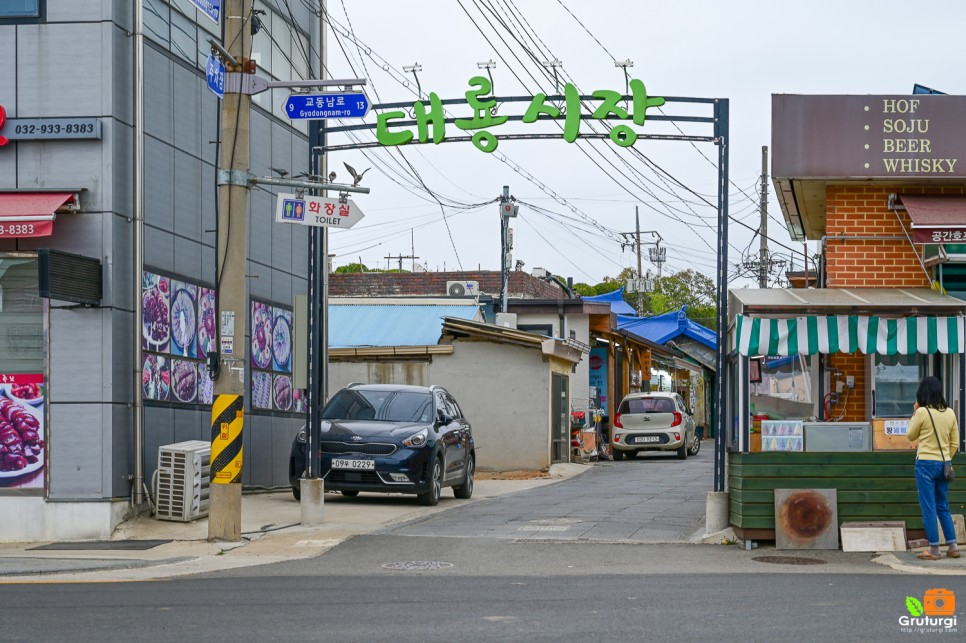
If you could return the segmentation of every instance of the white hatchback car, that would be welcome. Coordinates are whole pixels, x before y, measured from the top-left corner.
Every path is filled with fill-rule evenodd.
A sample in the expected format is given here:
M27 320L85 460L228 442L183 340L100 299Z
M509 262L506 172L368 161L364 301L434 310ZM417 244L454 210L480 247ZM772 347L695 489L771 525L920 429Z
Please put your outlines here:
M693 417L679 394L667 392L630 393L621 402L611 427L611 443L613 460L620 461L624 456L633 457L637 452L647 450L676 451L678 459L685 459L690 455L697 455L700 449L700 440L696 432Z

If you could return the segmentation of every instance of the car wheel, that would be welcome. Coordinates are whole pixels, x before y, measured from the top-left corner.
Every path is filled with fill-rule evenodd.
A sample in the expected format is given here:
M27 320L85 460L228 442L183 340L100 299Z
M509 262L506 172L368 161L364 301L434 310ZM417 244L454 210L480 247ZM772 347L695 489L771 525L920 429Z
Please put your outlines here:
M343 496L350 497L354 497L358 496L360 492L358 491L347 491L345 490L340 492Z
M622 461L624 457L624 452L616 448L612 448L612 459L615 461Z
M701 441L697 435L695 435L694 440L691 447L688 452L688 456L695 456L699 453L701 445Z
M688 455L688 451L689 447L685 444L676 450L677 458L681 460L686 460Z
M473 457L469 457L466 466L466 473L463 484L458 486L454 487L454 497L461 499L468 499L472 496L474 484L474 478L475 462Z
M431 469L430 486L429 491L417 495L417 499L420 505L425 506L434 506L438 504L440 498L442 482L442 465L439 458L434 458L433 464Z
M295 500L300 501L301 496L300 487L292 487L292 492L295 499Z

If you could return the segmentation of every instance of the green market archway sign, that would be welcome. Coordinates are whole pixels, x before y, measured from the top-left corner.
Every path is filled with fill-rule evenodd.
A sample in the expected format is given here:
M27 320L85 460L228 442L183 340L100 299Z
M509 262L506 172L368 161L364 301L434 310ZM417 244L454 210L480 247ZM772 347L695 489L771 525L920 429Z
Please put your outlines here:
M497 150L500 140L558 139L560 134L534 133L510 133L497 135L492 130L512 121L532 124L542 120L564 120L563 139L570 144L580 139L609 139L621 148L633 147L639 140L672 140L714 143L718 149L718 179L717 294L718 298L716 375L715 379L716 419L714 474L714 491L725 491L725 436L728 431L726 395L730 375L727 342L728 193L729 100L721 98L662 97L649 95L644 83L637 79L628 79L629 95L610 90L598 90L583 96L572 83L566 83L563 94L502 97L492 96L492 82L485 76L475 76L469 80L470 88L461 99L441 99L432 91L426 100L372 105L377 122L331 127L323 121L311 121L310 140L313 167L319 167L318 154L378 147L465 141L470 142L481 152L491 153ZM705 135L641 133L631 126L642 127L649 121L702 124L713 130ZM647 110L672 104L689 104L713 108L711 116L649 114ZM334 145L327 144L328 135L375 129L376 141ZM581 121L618 121L607 133L581 132ZM467 105L472 110L468 117L458 118L447 115L446 105ZM500 114L503 109L524 104L528 105L522 113ZM447 125L454 127L465 134L447 137Z

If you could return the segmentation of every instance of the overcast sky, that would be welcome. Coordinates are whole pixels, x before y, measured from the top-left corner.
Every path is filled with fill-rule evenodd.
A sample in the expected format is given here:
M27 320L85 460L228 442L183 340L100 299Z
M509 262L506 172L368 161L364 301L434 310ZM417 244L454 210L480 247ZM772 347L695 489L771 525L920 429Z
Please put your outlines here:
M515 40L524 40L537 60L560 59L559 71L587 94L597 89L624 90L624 76L613 60L632 60L631 76L645 82L649 95L730 99L731 214L752 229L731 221L729 259L733 267L747 248L757 254L758 192L762 145L771 145L771 94L909 94L915 82L950 93L962 92L966 3L952 0L761 2L751 0L607 3L566 0L371 1L327 0L339 34L328 42L329 64L333 76L368 76L368 95L374 103L414 100L414 90L403 85L403 66L419 63L422 92L435 92L443 99L462 98L479 62L492 60L496 96L517 96L553 90L553 82ZM497 204L469 207L498 197L504 184L522 204L514 228L514 259L576 281L595 283L637 263L634 253L615 238L634 229L635 205L640 208L641 230L658 232L667 251L665 274L692 267L714 278L715 269L716 210L703 201L716 202L716 148L713 144L638 140L635 149L701 197L679 187L639 156L606 140L567 144L556 125L510 122L493 129L497 134L557 133L551 140L500 141L496 154L483 153L467 142L337 152L330 155L330 168L348 181L343 160L360 170L373 166L363 182L373 193L353 198L367 215L355 228L330 235L336 266L361 260L369 267L387 268L386 255L414 255L429 270L499 269L500 236ZM788 260L794 248L796 269L801 269L803 243L791 243L769 181L769 226L772 252ZM711 115L710 109L668 104L661 109L668 115ZM636 130L642 133L677 133L651 120ZM681 125L687 134L711 135L710 125ZM427 187L447 204L443 209L412 174L410 163ZM447 108L454 117L470 117L466 105ZM500 114L521 114L525 104L501 107ZM349 24L364 48L343 35ZM734 285L752 283L731 271ZM447 138L465 133L449 124ZM644 253L644 270L657 271ZM589 132L594 121L583 121L581 132ZM331 144L351 142L333 135ZM365 133L359 140L374 140L374 133ZM349 69L343 47L355 69Z

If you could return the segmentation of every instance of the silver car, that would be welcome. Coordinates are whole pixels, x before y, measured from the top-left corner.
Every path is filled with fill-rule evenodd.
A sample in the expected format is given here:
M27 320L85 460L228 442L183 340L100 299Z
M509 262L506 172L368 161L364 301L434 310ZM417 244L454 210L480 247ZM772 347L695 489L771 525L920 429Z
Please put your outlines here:
M676 451L678 459L685 459L690 455L697 455L700 449L700 440L696 432L693 417L680 395L668 392L630 393L622 401L612 423L611 432L612 459L619 462L625 456L632 457L638 452L647 450Z

